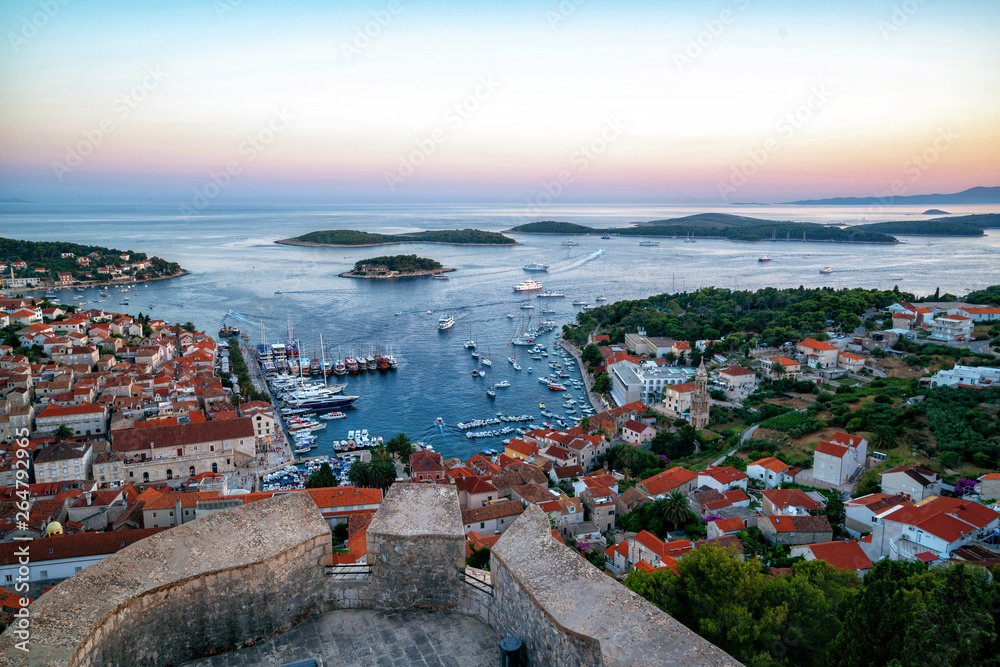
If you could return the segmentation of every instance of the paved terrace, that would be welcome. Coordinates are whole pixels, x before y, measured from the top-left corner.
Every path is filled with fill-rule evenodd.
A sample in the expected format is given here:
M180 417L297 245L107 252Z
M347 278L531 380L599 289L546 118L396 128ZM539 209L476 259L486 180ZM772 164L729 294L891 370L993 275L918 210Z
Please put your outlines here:
M451 667L453 666L493 667L499 663L499 636L478 619L456 612L415 610L400 612L386 612L362 610L328 612L311 617L287 632L259 645L205 659L185 663L187 667L273 667L320 657L325 665L343 667L384 665L403 666Z

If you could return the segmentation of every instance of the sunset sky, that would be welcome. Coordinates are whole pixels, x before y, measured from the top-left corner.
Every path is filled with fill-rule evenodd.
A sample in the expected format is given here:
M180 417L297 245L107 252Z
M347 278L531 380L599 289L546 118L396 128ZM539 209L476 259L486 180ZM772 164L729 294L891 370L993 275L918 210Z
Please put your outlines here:
M206 191L217 202L359 203L424 202L526 202L550 190L563 202L724 203L876 194L899 182L908 194L958 191L976 185L1000 185L1000 4L994 0L809 2L741 0L706 2L603 2L596 0L519 2L180 0L158 3L46 0L6 0L0 7L4 43L0 50L0 197L46 202L185 202Z

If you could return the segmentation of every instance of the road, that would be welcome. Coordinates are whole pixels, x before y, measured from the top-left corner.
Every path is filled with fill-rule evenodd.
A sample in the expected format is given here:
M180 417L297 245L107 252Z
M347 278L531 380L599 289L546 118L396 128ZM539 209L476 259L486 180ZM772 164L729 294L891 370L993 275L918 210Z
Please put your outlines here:
M611 409L604 397L597 393L591 391L593 380L581 358L581 351L574 346L565 341L560 338L557 342L561 347L572 355L576 362L580 371L585 387L588 400L595 411L599 413Z

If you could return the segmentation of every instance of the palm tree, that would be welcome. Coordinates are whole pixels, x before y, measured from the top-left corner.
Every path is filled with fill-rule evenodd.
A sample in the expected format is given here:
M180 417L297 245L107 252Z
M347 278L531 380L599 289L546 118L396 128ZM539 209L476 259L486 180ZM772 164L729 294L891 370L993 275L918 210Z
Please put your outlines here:
M404 463L414 451L411 441L405 433L399 433L386 443L386 447L391 454L398 456Z
M781 379L785 372L784 366L780 362L776 361L771 364L771 372L775 379Z
M65 424L61 424L54 432L53 435L56 443L62 442L74 436L74 431L70 427Z
M894 427L883 424L874 427L872 431L871 442L872 447L879 450L887 450L897 448L901 443Z
M674 491L662 500L661 510L662 512L662 518L673 526L675 530L689 520L692 515L689 498L679 491Z
M591 427L590 417L584 417L580 424L580 426L584 432L590 431Z
M355 461L348 471L348 478L352 485L362 487L371 487L372 473L371 463L360 461Z

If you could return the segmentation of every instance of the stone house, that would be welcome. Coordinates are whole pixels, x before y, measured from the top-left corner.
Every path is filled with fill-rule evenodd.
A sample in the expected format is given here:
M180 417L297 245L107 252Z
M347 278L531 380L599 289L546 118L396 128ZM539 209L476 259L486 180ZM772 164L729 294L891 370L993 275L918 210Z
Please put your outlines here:
M757 524L764 536L773 545L791 545L806 544L831 541L833 536L832 528L826 516L790 515L779 516L774 515L765 517Z

